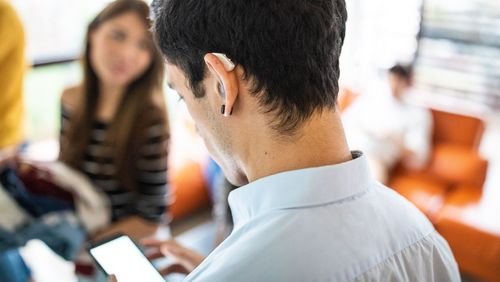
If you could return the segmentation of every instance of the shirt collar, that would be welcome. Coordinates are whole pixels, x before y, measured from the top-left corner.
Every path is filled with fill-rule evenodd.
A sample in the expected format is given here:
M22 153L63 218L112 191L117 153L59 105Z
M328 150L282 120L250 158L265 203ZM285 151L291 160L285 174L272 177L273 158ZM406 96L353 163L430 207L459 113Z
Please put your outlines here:
M313 207L350 199L367 192L371 183L375 181L369 169L365 156L359 151L352 152L353 160L338 164L290 171L280 173L259 179L235 190L229 194L229 202L236 228L252 218L273 210Z

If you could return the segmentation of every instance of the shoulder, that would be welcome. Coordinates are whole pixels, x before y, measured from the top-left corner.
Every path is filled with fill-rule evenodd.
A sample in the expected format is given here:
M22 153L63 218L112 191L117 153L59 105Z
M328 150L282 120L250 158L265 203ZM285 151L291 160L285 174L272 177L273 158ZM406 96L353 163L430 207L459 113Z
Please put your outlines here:
M311 280L324 281L328 280L341 281L351 280L365 272L372 265L379 265L391 254L397 253L435 231L425 217L395 193L382 185L374 184L373 190L352 202L348 206L340 204L330 204L317 208L308 208L296 210L282 211L252 220L251 225L237 228L221 246L214 251L193 275L193 280L206 281L210 280L225 281L304 281ZM398 212L405 215L393 216ZM390 204L396 207L384 207Z
M8 1L0 0L0 23L1 23L7 27L8 27L8 31L11 31L14 36L18 31L22 30L22 26L21 21L15 9ZM22 36L22 32L21 34L17 35L18 36Z
M0 0L0 34L2 35L2 39L0 42L0 47L5 48L5 46L16 43L17 45L24 44L24 34L22 24L20 19L14 7L8 1Z
M83 93L83 89L81 85L75 85L77 86L72 86L65 89L62 94L61 97L61 105L66 109L71 111L72 110L79 107L83 101L84 95Z
M16 17L17 13L16 13L14 8L8 1L0 0L0 13L2 16L1 18L7 19L11 19L11 17Z
M391 254L370 267L365 268L363 272L355 277L352 281L369 281L380 280L382 276L387 281L403 281L411 277L416 281L460 281L460 276L456 262L450 249L446 241L435 231L433 232L396 252Z

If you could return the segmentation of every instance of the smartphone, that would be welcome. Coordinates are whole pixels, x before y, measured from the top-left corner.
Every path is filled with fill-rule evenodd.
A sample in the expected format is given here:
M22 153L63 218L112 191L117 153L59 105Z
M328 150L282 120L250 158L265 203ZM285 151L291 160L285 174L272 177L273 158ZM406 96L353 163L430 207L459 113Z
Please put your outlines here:
M159 282L165 282L165 280L150 261L146 257L132 239L126 235L122 234L118 234L99 242L91 243L88 247L89 253L102 270L108 275L112 274L116 276L118 282L138 281Z

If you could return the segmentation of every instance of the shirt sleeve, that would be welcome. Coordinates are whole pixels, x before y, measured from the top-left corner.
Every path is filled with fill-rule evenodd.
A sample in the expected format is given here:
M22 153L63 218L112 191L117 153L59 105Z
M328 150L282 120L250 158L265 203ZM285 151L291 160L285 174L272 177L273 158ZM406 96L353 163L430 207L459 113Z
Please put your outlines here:
M428 160L430 153L431 140L432 126L432 117L431 113L427 110L422 108L418 108L413 111L412 117L412 121L405 135L404 140L405 144L405 148L412 152L415 157L408 161L408 165L415 168L419 168L425 165Z
M0 1L0 148L14 147L20 145L25 137L23 125L24 112L23 93L22 87L26 68L24 31L21 22L14 9L8 1Z
M136 181L139 195L135 205L136 214L150 221L157 222L161 221L166 210L168 198L167 196L168 188L167 174L169 137L166 131L164 122L158 122L146 129L146 134L147 138L140 150L137 165L138 172Z

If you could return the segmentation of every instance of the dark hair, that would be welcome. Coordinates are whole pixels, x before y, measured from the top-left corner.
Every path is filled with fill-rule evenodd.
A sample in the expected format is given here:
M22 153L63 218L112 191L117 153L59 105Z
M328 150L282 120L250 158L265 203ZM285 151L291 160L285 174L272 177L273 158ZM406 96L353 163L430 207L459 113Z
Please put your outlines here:
M135 164L138 157L138 149L145 141L147 136L145 130L149 125L160 122L163 126L164 135L168 136L168 125L162 91L164 70L163 59L155 44L151 45L152 60L150 65L141 76L129 84L119 107L116 115L111 123L109 133L106 137L106 142L113 147L114 161L118 168L117 178L124 187L130 190L135 189ZM85 44L85 49L82 60L83 72L83 78L82 87L84 95L84 103L77 109L72 114L67 136L61 142L60 160L73 167L79 169L83 161L85 152L89 144L91 131L96 120L96 109L99 99L99 79L90 61L91 46L90 41L90 34L104 23L128 12L136 13L148 28L152 27L149 18L149 6L141 0L118 0L110 3L95 17L88 27Z
M327 108L334 109L338 92L339 58L345 34L345 25L347 14L344 0L159 0L155 0L152 5L154 20L154 36L167 61L179 67L185 74L196 98L205 95L201 82L206 72L203 56L210 52L220 52L225 54L245 70L245 78L253 80L254 86L252 92L259 97L267 112L276 112L278 117L272 124L273 128L283 134L292 134L302 122L308 119L315 111Z
M412 70L411 66L405 66L398 64L395 65L389 69L389 73L397 76L407 81L408 82L410 82L412 77Z

